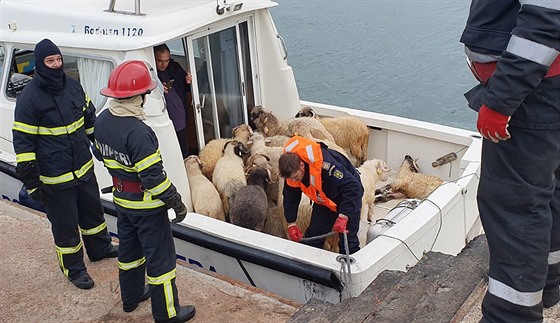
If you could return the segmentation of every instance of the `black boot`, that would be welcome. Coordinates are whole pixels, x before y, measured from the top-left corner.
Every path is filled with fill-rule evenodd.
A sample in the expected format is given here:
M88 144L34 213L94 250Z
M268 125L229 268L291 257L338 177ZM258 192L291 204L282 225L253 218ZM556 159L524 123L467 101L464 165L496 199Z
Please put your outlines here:
M90 256L90 261L93 262L99 261L105 258L116 258L118 255L119 246L117 245L112 245L111 243L111 247L107 253L103 256L99 258L91 258Z
M150 297L150 290L149 285L145 285L143 294L138 303L132 304L124 304L123 302L123 311L126 312L131 312L135 310L138 307L139 303L140 303L146 300Z
M81 289L89 289L93 287L94 286L94 282L87 272L84 274L75 279L68 278L75 286Z
M156 323L174 323L185 322L189 320L194 317L196 311L194 306L190 305L186 305L188 306L179 306L178 308L177 315L174 317L167 320L161 321L157 321L156 319Z
M543 294L543 304L544 308L549 308L559 303L560 301L560 288L556 288L556 289L551 291L545 290Z

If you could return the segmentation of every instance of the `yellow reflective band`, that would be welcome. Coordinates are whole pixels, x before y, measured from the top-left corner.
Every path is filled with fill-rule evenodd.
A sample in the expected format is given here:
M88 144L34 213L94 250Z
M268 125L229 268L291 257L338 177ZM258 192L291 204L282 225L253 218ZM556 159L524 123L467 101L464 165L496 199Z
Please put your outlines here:
M144 170L154 164L161 161L160 153L159 148L156 152L150 155L143 159L134 166L137 171L140 172Z
M14 122L12 129L12 130L19 131L25 133L34 135L38 134L38 127L36 126L30 125L20 122Z
M136 169L135 168L123 165L116 161L111 159L106 159L104 158L103 160L104 164L107 168L114 169L119 169L123 170L127 172L131 172L136 173Z
M106 222L103 222L103 223L96 227L91 229L84 229L80 228L80 231L82 235L87 235L85 236L94 235L104 230L107 226Z
M85 97L86 102L84 110L85 110L85 108L89 107L90 102L91 102L90 98L87 94L86 92Z
M73 254L81 250L82 246L82 241L80 241L78 245L74 247L60 247L55 245L57 253L63 254L64 255Z
M92 128L86 128L85 131L87 135L93 134L94 132L94 127L90 127Z
M57 251L57 257L59 265L59 266L63 272L63 274L67 277L68 277L69 271L67 268L65 268L63 257L63 254L62 254Z
M31 152L27 153L21 153L16 155L16 160L18 163L23 162L31 161L36 159L36 155L34 152Z
M80 178L90 170L93 166L93 159L91 159L83 165L80 169L75 171L76 172L70 172L54 177L45 176L41 175L40 179L43 183L51 185L63 183L70 181L74 179L74 173L77 178Z
M166 178L162 183L158 185L153 188L147 190L150 194L155 195L161 194L163 192L168 189L171 185L171 181L166 177Z
M42 127L43 126L38 127L38 134L41 135L56 135L54 136L62 135L71 134L84 125L84 117L81 117L81 118L71 124L67 126L53 127L54 128Z
M159 285L171 280L176 277L176 268L175 268L170 271L164 274L157 277L155 277L147 276L148 283L154 285Z
M133 201L120 198L113 196L113 201L118 205L125 208L132 209L151 209L163 206L165 206L165 203L158 199L145 201Z
M146 262L146 258L144 257L143 257L139 259L131 262L126 263L118 261L118 268L122 270L129 270L137 268L144 264Z

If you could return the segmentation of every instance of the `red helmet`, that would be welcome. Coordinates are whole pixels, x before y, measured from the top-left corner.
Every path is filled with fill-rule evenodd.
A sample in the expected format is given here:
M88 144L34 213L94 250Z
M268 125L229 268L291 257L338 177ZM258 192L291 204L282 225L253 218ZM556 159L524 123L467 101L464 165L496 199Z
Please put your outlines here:
M129 98L138 95L149 93L158 85L153 80L144 61L134 60L125 62L119 65L111 72L107 87L103 88L100 92L102 95L118 99Z

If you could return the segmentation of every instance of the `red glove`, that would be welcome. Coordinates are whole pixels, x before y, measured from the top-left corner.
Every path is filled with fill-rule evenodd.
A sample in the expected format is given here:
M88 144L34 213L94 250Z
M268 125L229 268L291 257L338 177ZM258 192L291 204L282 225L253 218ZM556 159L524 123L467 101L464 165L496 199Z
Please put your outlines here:
M493 110L489 108L484 105L483 104L479 110L477 124L477 129L480 134L486 139L491 140L495 143L497 143L501 140L504 141L510 139L511 137L507 129L509 120L512 117L504 115Z
M301 231L298 226L294 223L288 225L288 229L289 237L292 241L298 242L302 240L303 236L303 235Z
M348 219L348 217L342 214L340 214L336 220L333 227L333 231L340 233L344 233L344 232L348 233L348 230L346 230L347 223Z

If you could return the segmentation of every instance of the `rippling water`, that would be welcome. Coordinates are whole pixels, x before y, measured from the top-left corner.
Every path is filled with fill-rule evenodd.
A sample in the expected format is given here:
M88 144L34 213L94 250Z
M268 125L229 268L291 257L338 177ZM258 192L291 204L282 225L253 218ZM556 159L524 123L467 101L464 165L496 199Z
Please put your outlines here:
M463 94L474 85L475 81L467 67L462 44L458 42L468 14L469 0L447 0L417 1L385 0L276 0L280 5L271 10L279 33L285 40L289 52L288 62L293 67L301 99L412 118L471 130L475 130L476 113L467 107Z

